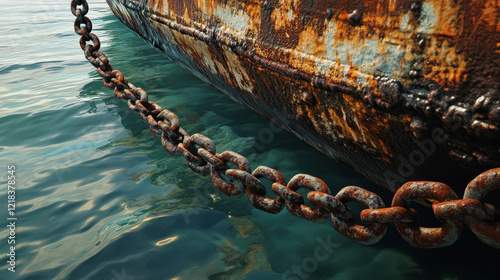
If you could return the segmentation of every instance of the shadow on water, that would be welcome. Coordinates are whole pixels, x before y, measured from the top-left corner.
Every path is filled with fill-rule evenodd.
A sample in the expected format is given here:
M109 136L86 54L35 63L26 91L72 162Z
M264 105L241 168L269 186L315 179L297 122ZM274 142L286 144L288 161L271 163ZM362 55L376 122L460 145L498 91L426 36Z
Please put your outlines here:
M182 158L169 155L161 146L159 138L153 136L145 122L135 113L128 110L126 103L115 98L110 90L105 90L96 72L91 72L94 80L84 85L78 97L87 104L89 114L98 111L98 102L104 102L108 114L118 117L128 135L100 146L99 151L120 147L132 149L125 155L144 155L148 166L138 171L128 170L129 180L153 186L164 190L141 195L123 200L123 208L132 212L129 217L116 225L117 229L129 225L124 233L71 271L67 279L105 279L127 275L136 279L357 279L361 278L380 279L455 279L492 278L499 272L496 263L500 259L497 251L482 244L466 229L455 246L433 250L415 249L406 244L392 226L383 240L375 246L362 246L339 235L328 225L319 225L294 218L287 212L276 215L262 213L252 208L246 198L228 198L214 189L209 178L196 175L184 163ZM110 14L103 19L109 46L103 47L114 68L122 71L126 78L149 93L151 99L180 116L182 126L190 133L200 133L212 138L216 144L218 151L233 150L246 155L254 166L266 165L283 171L287 180L297 173L307 173L320 177L328 183L333 193L348 185L356 185L370 189L380 194L388 205L393 195L316 151L287 132L276 129L272 133L272 140L263 144L258 135L262 130L272 128L271 124L246 108L242 107L166 59L152 48L144 44ZM325 261L314 260L315 248L331 239L335 245ZM422 220L433 218L429 209L423 209ZM472 272L472 266L482 269ZM353 206L356 214L361 208Z

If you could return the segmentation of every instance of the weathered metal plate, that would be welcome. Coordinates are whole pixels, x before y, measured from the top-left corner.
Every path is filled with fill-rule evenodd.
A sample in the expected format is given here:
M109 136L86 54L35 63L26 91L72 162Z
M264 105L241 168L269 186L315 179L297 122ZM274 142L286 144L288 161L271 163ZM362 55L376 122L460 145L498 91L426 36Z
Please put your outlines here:
M476 173L500 165L500 2L495 0L425 0L421 1L399 0L299 0L236 1L170 0L107 0L112 10L120 20L179 64L235 100L283 127L327 155L341 161L375 182L394 191L404 182L412 180L430 180L444 182L456 189L463 189Z

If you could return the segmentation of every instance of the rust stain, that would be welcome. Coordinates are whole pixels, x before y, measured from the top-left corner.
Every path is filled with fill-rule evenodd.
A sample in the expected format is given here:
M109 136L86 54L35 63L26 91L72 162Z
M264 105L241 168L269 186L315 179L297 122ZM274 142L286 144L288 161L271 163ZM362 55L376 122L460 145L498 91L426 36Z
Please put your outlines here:
M336 76L345 77L351 81L341 81L352 87L362 82L370 83L369 75L374 75L396 73L397 77L411 84L412 80L400 73L409 67L404 64L410 64L421 57L425 57L426 61L419 67L422 77L443 86L457 85L470 78L470 65L467 61L464 49L477 52L477 48L470 48L468 40L462 40L463 37L474 37L474 34L491 34L491 32L477 32L489 28L495 30L499 28L498 17L498 4L493 1L460 1L456 6L452 0L418 1L335 1L297 1L298 5L293 6L291 1L282 0L258 2L254 1L172 1L150 0L147 4L159 13L165 12L164 1L168 5L169 17L175 18L182 14L182 20L187 22L196 18L201 20L200 24L207 24L211 21L216 22L224 27L243 34L247 38L259 38L260 43L255 49L258 54L268 58L271 54L295 67L303 64L306 72L312 73L321 72L337 81ZM392 64L378 72L366 61L374 52L388 61L393 60ZM429 36L424 54L415 54L415 47L412 40L418 33ZM366 77L361 81L350 75L352 71L346 66L356 66ZM353 26L349 21L355 11L362 15L359 27ZM323 69L328 65L340 60L342 65L329 73ZM340 46L342 52L328 53L326 49L330 45ZM418 21L412 14L416 3L421 6ZM386 56L395 50L406 53L394 58ZM494 53L498 53L495 38L485 41L493 43ZM323 60L322 69L317 68L316 59ZM324 35L333 29L333 39ZM332 20L327 20L327 9L331 14ZM269 48L281 48L281 54ZM347 75L341 74L344 68L349 70ZM197 16L195 12L201 12L204 16Z

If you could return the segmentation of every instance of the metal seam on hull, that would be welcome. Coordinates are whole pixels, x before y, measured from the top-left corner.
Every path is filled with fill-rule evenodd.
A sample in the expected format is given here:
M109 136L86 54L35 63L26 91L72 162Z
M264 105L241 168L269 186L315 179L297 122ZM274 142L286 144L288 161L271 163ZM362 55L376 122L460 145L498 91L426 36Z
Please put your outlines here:
M166 25L182 34L190 36L208 43L213 42L229 47L241 55L273 71L293 77L310 83L320 88L328 90L336 90L353 95L360 94L361 92L350 86L345 86L325 81L327 80L319 76L309 74L303 71L297 69L287 64L271 60L255 53L255 52L249 45L245 46L246 42L244 40L240 40L235 44L227 43L232 39L228 36L207 34L194 28L185 26L165 17L165 16L152 13L148 16L153 20ZM211 29L208 33L212 33Z
M159 14L151 10L151 8L142 6L131 0L119 0L120 3L127 7L140 12L151 19L159 23L167 25L168 27L181 33L208 43L210 42L219 44L230 48L239 54L273 71L303 80L325 90L335 90L354 95L361 96L361 91L351 86L347 86L327 81L327 79L319 75L310 74L295 68L285 63L270 60L270 59L255 53L254 49L244 40L239 40L235 43L231 43L234 39L226 35L213 34L213 30L201 24L196 24L201 27L201 31L196 28L186 26L178 23L164 15ZM304 56L311 56L304 53L300 53ZM284 48L276 48L282 51ZM373 76L368 74L364 74L368 76ZM133 5L127 4L132 2ZM181 20L183 18L179 16Z

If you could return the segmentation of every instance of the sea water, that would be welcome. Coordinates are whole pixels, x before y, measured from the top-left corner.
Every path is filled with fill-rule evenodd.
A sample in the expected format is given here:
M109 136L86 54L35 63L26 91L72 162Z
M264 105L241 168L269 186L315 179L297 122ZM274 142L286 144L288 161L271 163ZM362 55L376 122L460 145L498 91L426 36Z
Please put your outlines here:
M0 184L0 279L96 279L101 280L188 279L498 279L499 252L483 244L466 229L455 245L447 248L427 250L413 248L402 239L392 225L381 242L371 246L356 243L336 232L330 222L318 224L293 217L286 209L275 215L265 213L252 207L246 197L231 198L214 189L210 178L197 175L188 168L181 157L172 156L163 149L159 139L150 132L146 123L110 90L105 88L95 70L85 59L73 30L74 18L70 11L70 1L2 1L0 8ZM121 70L129 81L148 91L150 99L179 115L183 127L191 134L200 133L214 139L218 151L232 150L247 156L254 168L262 164L280 170L288 180L297 173L306 173L324 179L334 194L346 185L358 185L380 194L388 206L391 202L392 194L321 154L289 133L281 130L253 112L236 103L167 59L141 40L115 18L105 1L90 1L90 18L113 67ZM15 166L15 216L8 213L8 166ZM15 217L14 244L9 244L12 233L7 219ZM14 264L9 262L12 246L14 246ZM357 216L361 208L350 204Z

